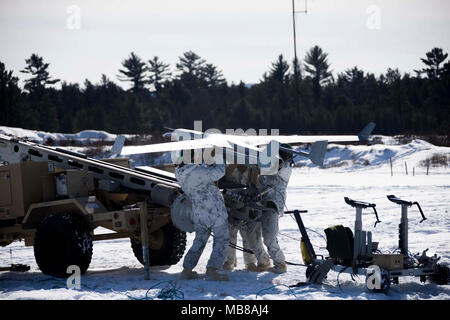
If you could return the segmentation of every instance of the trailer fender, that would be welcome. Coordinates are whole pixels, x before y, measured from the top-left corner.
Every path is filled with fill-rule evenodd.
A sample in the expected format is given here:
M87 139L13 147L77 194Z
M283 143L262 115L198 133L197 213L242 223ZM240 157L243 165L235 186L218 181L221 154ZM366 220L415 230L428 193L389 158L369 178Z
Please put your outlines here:
M85 218L86 221L90 228L93 228L91 216L93 212L89 212L88 201L88 196L83 198L66 199L54 201L32 204L29 208L22 223L24 229L31 229L36 228L48 215L67 212L75 213ZM105 212L106 210L102 204L96 199L94 206L94 212Z

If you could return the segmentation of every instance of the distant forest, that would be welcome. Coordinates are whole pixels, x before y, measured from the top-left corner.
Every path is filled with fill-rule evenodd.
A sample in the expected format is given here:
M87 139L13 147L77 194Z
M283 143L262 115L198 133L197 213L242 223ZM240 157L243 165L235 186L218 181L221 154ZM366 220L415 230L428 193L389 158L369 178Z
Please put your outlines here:
M164 131L163 126L193 128L193 120L203 120L203 129L250 128L278 128L282 134L355 134L369 121L377 122L376 134L437 134L448 135L450 128L450 63L442 49L434 48L418 60L418 69L412 74L402 74L396 69L389 69L383 74L378 76L364 71L355 66L333 77L327 53L317 46L308 51L302 61L287 62L281 54L268 66L268 70L262 72L261 80L255 84L229 84L218 67L206 61L192 51L183 53L173 69L158 57L154 57L147 61L132 52L122 63L121 69L117 71L117 83L102 74L99 84L86 80L82 86L51 77L49 69L49 63L35 53L25 60L24 69L19 72L26 74L24 88L18 87L18 78L0 61L0 125L56 132L72 133L87 129L105 130L114 133L129 133L144 134ZM119 82L128 82L132 85L128 91L120 87ZM57 83L61 85L60 89L52 87Z

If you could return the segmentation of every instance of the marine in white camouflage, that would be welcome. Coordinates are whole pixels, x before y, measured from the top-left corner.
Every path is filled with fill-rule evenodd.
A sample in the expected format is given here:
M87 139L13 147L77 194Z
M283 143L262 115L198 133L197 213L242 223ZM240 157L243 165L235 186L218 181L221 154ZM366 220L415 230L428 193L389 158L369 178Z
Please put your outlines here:
M186 164L178 167L175 171L175 175L182 189L191 201L193 214L192 218L195 230L195 238L192 246L187 253L184 259L183 266L186 270L191 270L196 266L208 240L211 232L214 234L213 249L211 255L207 264L207 268L221 269L225 258L226 249L229 243L229 234L227 220L228 216L222 195L215 182L225 175L225 166L216 164L208 166L204 164L200 165L196 164Z
M252 271L262 271L266 270L269 263L269 256L272 258L274 266L270 271L277 272L283 272L286 270L285 257L278 243L277 236L279 231L278 218L283 215L286 198L286 191L292 171L292 159L288 156L286 161L282 162L276 175L260 175L258 181L258 188L262 191L268 190L267 194L264 198L263 205L267 208L263 212L258 222L247 222L246 226L229 224L230 241L236 244L238 229L243 240L243 247L251 250L256 254L252 254L244 252L244 261L246 268ZM224 268L231 270L236 266L236 249L228 247L227 254L224 265ZM268 255L262 244L262 238L269 253Z
M277 174L271 175L260 175L258 181L258 188L263 189L261 190L268 189L270 190L265 198L266 202L270 202L274 204L276 210L281 217L283 215L286 199L286 191L292 171L292 161L284 161L280 166Z
M245 268L251 271L263 271L270 267L270 260L269 256L264 248L262 240L262 230L260 222L246 222L229 219L230 243L237 244L238 233L241 235L243 248L248 249L254 252L252 253L245 251L243 253ZM232 182L244 185L251 184L251 174L248 166L229 166L227 169L227 179ZM226 270L232 270L237 266L236 253L236 248L229 246L227 249L226 256L223 268Z
M267 248L270 256L273 261L274 267L271 271L279 273L286 271L285 257L278 243L277 237L279 229L278 218L283 215L286 198L286 191L292 171L292 161L283 161L276 175L261 175L259 178L259 183L258 187L264 190L269 189L270 190L265 198L263 204L267 209L263 211L261 218L263 241Z

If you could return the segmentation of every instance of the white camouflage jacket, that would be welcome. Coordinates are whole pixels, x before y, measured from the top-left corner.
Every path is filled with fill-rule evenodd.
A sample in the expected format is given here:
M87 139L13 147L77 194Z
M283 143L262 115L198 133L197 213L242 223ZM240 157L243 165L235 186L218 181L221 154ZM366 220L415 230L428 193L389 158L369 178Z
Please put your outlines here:
M285 205L286 197L286 191L292 171L292 166L291 168L290 162L284 162L278 172L274 175L260 175L258 181L258 189L264 190L270 187L270 190L265 199L265 201L272 202L275 204L279 215L283 215Z
M225 175L225 165L215 165L207 166L204 164L200 165L196 164L187 164L178 168L175 171L175 175L182 189L192 202L193 219L194 225L201 225L207 228L219 225L227 221L227 213L222 194L215 183L217 181Z

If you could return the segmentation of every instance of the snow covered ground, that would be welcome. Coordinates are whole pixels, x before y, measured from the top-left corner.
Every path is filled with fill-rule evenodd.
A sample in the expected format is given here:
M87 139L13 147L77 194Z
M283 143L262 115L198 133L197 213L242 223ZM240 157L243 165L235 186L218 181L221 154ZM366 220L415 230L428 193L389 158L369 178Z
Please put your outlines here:
M381 222L373 229L375 218L372 210L364 210L363 229L373 231L373 241L380 241L379 250L390 253L398 247L398 226L400 219L400 207L387 200L386 195L393 194L401 198L419 202L428 220L420 224L420 214L415 206L409 210L409 235L410 251L415 254L429 248L429 254L437 253L443 262L450 263L450 170L448 165L443 167L431 167L427 176L426 167L420 166L420 162L437 153L450 157L450 148L437 147L418 139L406 145L398 145L390 137L382 137L385 145L359 146L344 146L330 145L326 160L326 170L310 166L301 160L302 166L294 169L289 185L286 207L290 209L307 209L308 213L302 215L306 227L317 232L310 231L309 235L317 253L326 254L323 230L331 225L342 224L353 229L354 219L354 209L344 203L344 196L358 200L376 203ZM175 266L151 268L151 280L144 280L144 270L134 256L128 238L95 242L92 262L88 271L81 279L81 290L67 289L66 281L41 274L34 260L33 248L24 246L22 241L0 248L0 266L21 263L31 265L31 270L25 273L9 272L0 272L0 299L126 299L143 298L156 299L162 288L176 288L184 294L184 298L197 300L210 299L228 300L241 299L247 300L264 299L291 300L300 299L450 299L450 286L439 286L427 282L423 284L416 278L402 278L399 285L393 285L388 295L371 293L366 289L363 277L356 277L354 282L348 274L339 274L331 270L325 284L290 289L286 286L305 280L305 267L288 265L288 273L277 275L268 272L254 273L243 270L242 252L237 252L238 268L229 273L230 282L214 282L202 280L180 280L179 276L182 269L182 260ZM293 217L286 215L280 218L280 230L279 241L288 262L302 263L299 244L300 234ZM196 269L202 276L206 270L206 265L212 246L211 238ZM188 234L188 249L193 241L193 234ZM390 157L393 161L393 177L390 172ZM405 174L405 162L407 163L409 174ZM104 229L98 229L95 233L104 233ZM411 175L414 166L415 176Z

